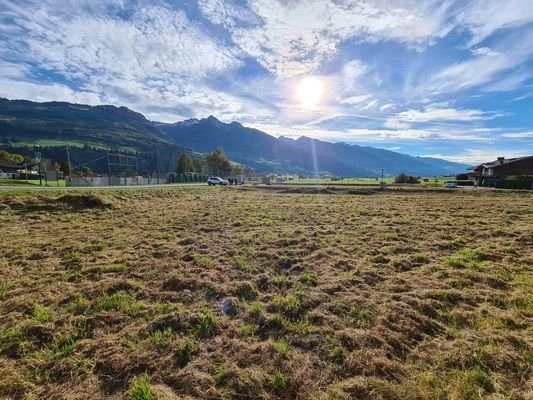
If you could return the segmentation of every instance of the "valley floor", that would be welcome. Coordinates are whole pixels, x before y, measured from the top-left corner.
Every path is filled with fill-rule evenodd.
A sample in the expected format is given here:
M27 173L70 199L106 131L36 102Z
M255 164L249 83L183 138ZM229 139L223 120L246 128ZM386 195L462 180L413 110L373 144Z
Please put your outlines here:
M92 193L0 193L0 398L17 399L413 399L527 399L533 397L533 195L526 193L476 191L406 192L317 191L301 189L204 188L194 189Z

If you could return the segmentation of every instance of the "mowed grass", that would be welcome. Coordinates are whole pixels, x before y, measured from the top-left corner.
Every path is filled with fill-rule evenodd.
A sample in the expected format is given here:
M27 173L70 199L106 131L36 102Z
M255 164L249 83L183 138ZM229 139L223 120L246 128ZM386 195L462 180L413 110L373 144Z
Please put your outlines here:
M531 399L533 378L533 197L527 193L493 192L395 192L320 191L235 188L224 188L68 194L0 194L0 398L15 399L442 399Z

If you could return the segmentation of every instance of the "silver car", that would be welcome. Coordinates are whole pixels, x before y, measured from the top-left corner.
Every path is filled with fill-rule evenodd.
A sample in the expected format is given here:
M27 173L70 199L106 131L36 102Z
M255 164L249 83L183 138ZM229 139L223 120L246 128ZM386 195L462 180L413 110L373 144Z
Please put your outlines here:
M209 186L216 185L221 185L226 186L228 185L228 181L216 176L214 177L209 177L207 183Z
M444 183L444 187L447 188L457 188L458 186L457 182L455 181L447 181Z

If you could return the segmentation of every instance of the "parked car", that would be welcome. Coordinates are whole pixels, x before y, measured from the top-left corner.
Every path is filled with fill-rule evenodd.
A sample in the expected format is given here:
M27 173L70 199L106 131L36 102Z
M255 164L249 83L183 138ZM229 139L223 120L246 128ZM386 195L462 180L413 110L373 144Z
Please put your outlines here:
M458 186L458 185L456 181L445 181L444 186L446 188L457 188Z
M209 177L207 183L209 186L214 185L221 185L226 186L228 185L228 181L223 179L219 177Z

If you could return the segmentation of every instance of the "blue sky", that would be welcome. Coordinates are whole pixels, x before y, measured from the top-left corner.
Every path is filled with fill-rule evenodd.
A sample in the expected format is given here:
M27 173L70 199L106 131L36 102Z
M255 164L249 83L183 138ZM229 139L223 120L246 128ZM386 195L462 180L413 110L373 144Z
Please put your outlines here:
M149 119L167 122L213 115L226 122L235 120L277 136L305 136L390 149L412 155L433 156L471 163L491 160L499 156L533 155L533 7L530 0L390 0L305 0L186 0L182 1L70 0L0 0L0 98L124 105L142 113ZM295 94L299 82L310 75L322 82L324 90L319 103L304 107Z

